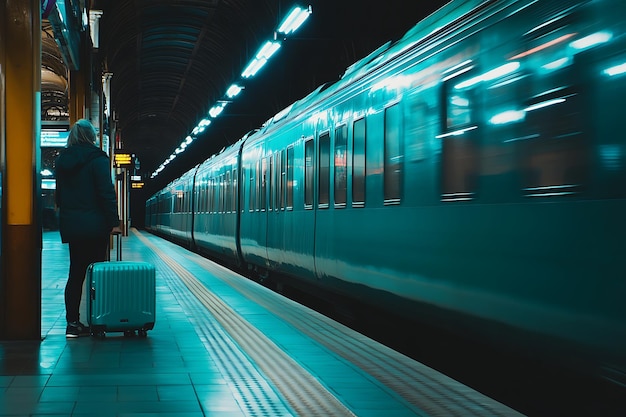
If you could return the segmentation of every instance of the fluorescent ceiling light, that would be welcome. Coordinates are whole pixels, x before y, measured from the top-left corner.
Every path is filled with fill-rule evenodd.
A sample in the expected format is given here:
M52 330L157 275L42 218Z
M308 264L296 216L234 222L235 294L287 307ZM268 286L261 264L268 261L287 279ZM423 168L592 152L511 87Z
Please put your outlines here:
M226 93L227 97L232 98L236 97L242 90L242 87L239 86L235 84L232 84L228 89Z
M224 110L225 104L226 103L222 102L212 107L209 111L209 115L213 118L215 118Z
M283 21L279 27L277 31L286 35L293 32L299 28L302 24L309 16L311 12L311 7L303 9L299 7L295 7L292 11Z
M256 56L257 59L263 59L261 58L269 59L281 46L282 45L278 42L267 41L260 49L257 53Z
M266 58L256 59L252 60L241 75L242 77L247 78L253 76L266 64L267 60Z

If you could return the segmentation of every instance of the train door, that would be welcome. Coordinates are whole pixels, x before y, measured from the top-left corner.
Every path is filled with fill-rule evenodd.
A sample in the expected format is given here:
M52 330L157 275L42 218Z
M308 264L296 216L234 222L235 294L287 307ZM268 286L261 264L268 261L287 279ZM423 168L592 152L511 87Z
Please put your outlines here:
M280 268L285 262L286 253L289 249L289 241L285 227L286 208L285 201L285 195L286 191L285 182L285 176L287 164L286 157L286 150L278 146L272 154L267 158L269 167L267 178L268 199L267 200L267 217L268 225L267 238L268 258L272 263L271 268L274 269Z
M263 268L267 268L267 226L266 193L267 188L266 181L268 165L263 141L252 142L242 150L241 164L243 183L241 185L244 204L240 208L240 242L242 255L245 262Z
M331 133L328 129L319 133L316 150L317 150L317 160L315 165L317 188L315 186L317 201L313 206L315 210L315 244L314 248L315 267L318 278L323 278L324 275L319 272L328 270L325 266L328 261L332 261L332 248L335 231L332 227L333 215L333 210L331 206Z
M315 245L316 235L315 231L316 221L316 206L317 202L316 193L317 184L316 171L317 162L316 153L317 144L314 135L304 139L303 144L303 162L301 172L303 183L303 210L296 212L293 220L300 224L301 231L297 241L296 239L299 261L298 263L304 271L308 271L311 277L316 277L315 256Z

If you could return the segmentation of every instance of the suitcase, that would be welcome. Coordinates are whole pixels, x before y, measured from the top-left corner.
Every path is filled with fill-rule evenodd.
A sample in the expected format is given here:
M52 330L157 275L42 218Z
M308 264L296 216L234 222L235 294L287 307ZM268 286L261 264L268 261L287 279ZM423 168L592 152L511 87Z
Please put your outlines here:
M132 336L138 334L145 337L148 331L154 328L156 304L155 269L154 265L144 262L121 261L122 256L121 237L117 234L117 261L95 262L88 267L86 279L89 291L87 313L91 334L98 337L105 337L107 332L124 332L124 336Z

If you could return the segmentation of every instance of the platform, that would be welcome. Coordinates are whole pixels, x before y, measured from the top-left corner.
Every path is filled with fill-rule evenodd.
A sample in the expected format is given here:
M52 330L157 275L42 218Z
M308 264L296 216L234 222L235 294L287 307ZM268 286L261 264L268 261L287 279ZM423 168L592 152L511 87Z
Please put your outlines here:
M429 368L225 268L169 242L147 233L132 230L124 239L124 259L155 263L157 270L157 308L155 328L145 337L124 337L122 333L108 333L105 339L87 337L66 340L63 295L69 260L67 246L61 244L58 232L43 232L42 307L42 342L0 342L0 416L174 416L178 417L291 416L519 416L517 412Z

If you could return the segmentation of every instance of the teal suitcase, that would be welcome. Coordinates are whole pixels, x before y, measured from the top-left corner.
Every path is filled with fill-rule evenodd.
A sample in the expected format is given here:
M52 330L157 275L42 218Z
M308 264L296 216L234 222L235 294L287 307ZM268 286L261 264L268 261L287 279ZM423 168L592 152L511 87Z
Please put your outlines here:
M87 280L89 292L89 298L87 307L88 321L92 335L103 338L107 332L124 332L125 336L139 335L146 336L148 330L154 329L156 307L155 266L145 262L121 261L121 239L118 234L117 256L118 261L97 262L90 265L87 270Z

